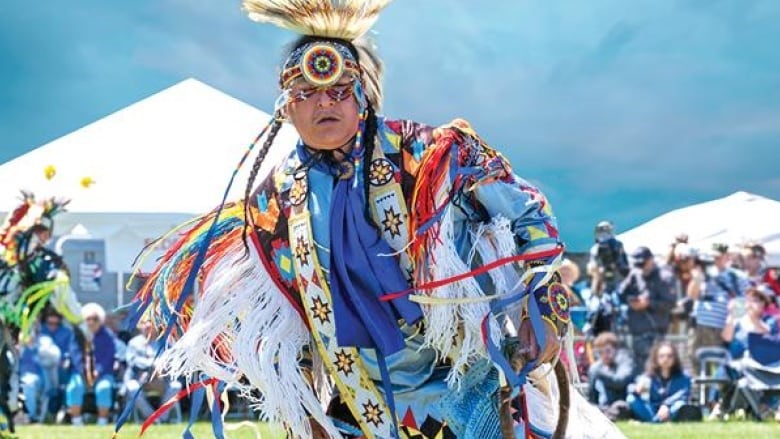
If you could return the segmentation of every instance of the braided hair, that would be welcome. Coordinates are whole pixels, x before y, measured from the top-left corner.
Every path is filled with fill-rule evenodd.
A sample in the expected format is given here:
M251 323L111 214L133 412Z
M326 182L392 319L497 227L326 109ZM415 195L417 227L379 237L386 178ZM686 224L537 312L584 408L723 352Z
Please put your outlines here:
M370 194L370 170L372 158L375 146L375 141L378 123L374 108L370 101L367 103L367 113L364 137L364 164L362 168L363 174L363 181L365 194L365 215L370 223L374 223L371 215L369 206Z
M242 239L247 256L249 249L247 238L248 236L247 230L250 223L250 210L249 208L250 198L257 175L278 133L282 126L279 114L275 114L273 121L266 139L256 157L250 172L245 189L244 198L244 227L242 231Z

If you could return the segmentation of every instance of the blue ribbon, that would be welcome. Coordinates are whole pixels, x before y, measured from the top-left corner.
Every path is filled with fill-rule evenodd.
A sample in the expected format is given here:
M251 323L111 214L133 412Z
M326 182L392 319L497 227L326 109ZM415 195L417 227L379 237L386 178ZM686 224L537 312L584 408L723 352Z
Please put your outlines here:
M515 372L511 365L498 345L490 338L490 321L487 317L483 323L483 331L486 341L486 348L491 359L494 363L504 374L509 385L513 390L512 396L515 397L519 391L521 386L526 383L527 376L537 365L537 359L527 362L519 372ZM546 346L545 327L538 304L532 294L528 301L527 311L529 320L532 326L534 336L539 347L539 352L543 352ZM514 292L502 299L492 302L490 306L491 315L495 316L506 310L509 306L514 305L532 291L520 284ZM535 286L540 275L536 274L529 285Z
M206 390L205 388L199 388L193 392L190 396L190 414L188 424L182 434L182 439L195 439L190 430L197 420L197 417L201 409L203 402L205 398Z
M224 439L224 427L221 414L220 405L220 395L224 390L226 384L221 381L217 383L211 410L212 431L216 439Z

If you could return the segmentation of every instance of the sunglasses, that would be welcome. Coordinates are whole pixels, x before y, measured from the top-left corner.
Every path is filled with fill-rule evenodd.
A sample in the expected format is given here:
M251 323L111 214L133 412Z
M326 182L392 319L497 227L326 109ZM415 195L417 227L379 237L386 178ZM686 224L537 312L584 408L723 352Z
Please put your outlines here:
M337 84L326 87L316 87L290 91L290 101L296 103L305 101L320 92L324 92L331 99L337 102L339 102L347 99L354 94L354 80L344 84Z

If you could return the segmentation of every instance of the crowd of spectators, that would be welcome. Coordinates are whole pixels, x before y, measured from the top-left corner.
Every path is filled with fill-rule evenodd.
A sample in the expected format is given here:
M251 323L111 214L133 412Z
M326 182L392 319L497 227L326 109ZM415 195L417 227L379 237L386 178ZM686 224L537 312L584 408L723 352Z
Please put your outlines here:
M595 242L587 266L588 281L577 282L582 276L578 265L566 259L560 269L562 282L572 290L573 305L587 311L579 325L586 354L578 357L590 400L614 420L633 418L643 422L662 422L720 418L733 408L730 402L745 369L734 362L751 357L751 336L767 336L780 353L777 318L780 313L777 300L780 289L777 270L766 266L763 246L748 243L735 249L721 243L705 250L692 247L683 234L676 239L666 255L655 255L647 246L627 250L616 237L611 223L603 222L596 227ZM149 418L156 406L181 390L181 382L153 376L155 350L150 341L157 337L151 324L141 322L134 333L119 330L119 317L107 314L96 302L82 306L83 325L74 329L50 308L44 311L31 338L20 345L19 379L24 409L22 422L55 421L83 425L86 413L104 426L117 414L118 399L132 402L140 419ZM780 418L780 399L768 392L757 396L761 406L755 416ZM707 349L721 350L726 359L713 370L701 369L698 354ZM700 392L698 378L707 376L722 384ZM777 387L780 392L780 354L777 359ZM142 388L137 398L130 397Z
M780 287L777 270L767 266L762 245L747 243L734 248L722 243L700 250L688 244L687 235L678 236L666 255L656 255L647 247L625 250L609 222L598 223L588 265L590 284L570 284L573 293L588 312L580 329L586 341L581 350L587 354L577 358L587 362L587 390L590 401L599 406L612 420L632 418L644 422L659 422L722 418L727 411L735 409L731 396L739 389L757 396L758 408L745 404L757 418L780 418L780 369L780 341L777 322ZM750 368L760 369L766 378L759 391L753 392L746 380L740 380ZM779 352L768 356L776 359L759 364L755 359L768 357L755 349ZM714 368L702 360L705 356L721 358ZM757 336L766 341L753 347L750 342Z
M182 389L179 382L152 376L155 351L150 343L156 338L149 323L141 323L135 333L120 332L118 316L107 316L105 310L97 303L88 303L82 307L83 326L74 328L52 309L46 310L31 337L20 346L19 378L23 404L20 422L25 423L37 423L51 421L84 425L84 411L95 418L98 425L106 425L117 412L119 405L117 400L123 398L127 400L143 385L143 390L135 400L135 408L144 419L155 410L147 394L151 393L163 402Z

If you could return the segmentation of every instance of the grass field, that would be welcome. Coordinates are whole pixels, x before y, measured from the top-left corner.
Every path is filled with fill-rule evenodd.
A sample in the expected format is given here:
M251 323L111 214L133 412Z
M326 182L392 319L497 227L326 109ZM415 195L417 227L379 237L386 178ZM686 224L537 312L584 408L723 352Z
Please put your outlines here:
M728 423L712 423L652 425L633 423L621 423L620 427L627 437L633 439L691 439L695 438L712 439L765 439L780 438L780 423L730 422ZM87 426L83 427L61 426L21 426L17 433L20 439L110 439L113 430L109 427ZM153 439L180 439L183 425L160 425L151 427L143 437ZM213 438L210 425L205 423L198 423L192 431L197 439ZM275 439L284 437L281 431L263 425L258 427L263 439ZM244 428L238 431L226 433L229 439L255 439L255 433L250 429ZM129 425L122 430L120 438L136 438L139 430L138 425Z

